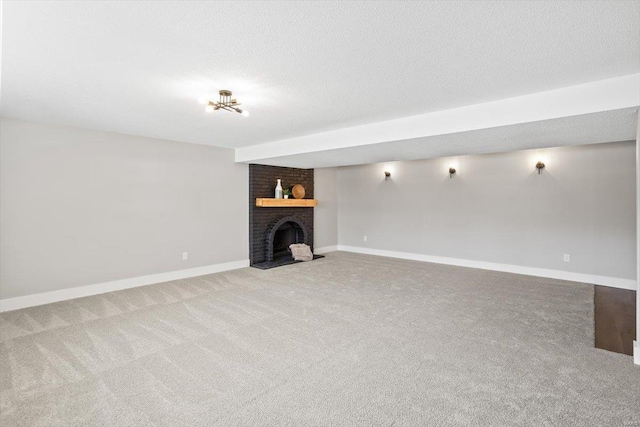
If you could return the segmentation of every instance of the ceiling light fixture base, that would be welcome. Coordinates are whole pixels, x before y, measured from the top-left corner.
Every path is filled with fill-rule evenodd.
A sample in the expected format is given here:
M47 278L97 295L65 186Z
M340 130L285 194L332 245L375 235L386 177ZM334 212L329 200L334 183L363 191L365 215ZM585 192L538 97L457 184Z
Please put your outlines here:
M249 112L238 107L242 104L232 97L232 91L228 90L219 90L219 100L214 102L215 101L208 100L206 104L205 111L210 112L222 109L227 111L239 113L246 117Z

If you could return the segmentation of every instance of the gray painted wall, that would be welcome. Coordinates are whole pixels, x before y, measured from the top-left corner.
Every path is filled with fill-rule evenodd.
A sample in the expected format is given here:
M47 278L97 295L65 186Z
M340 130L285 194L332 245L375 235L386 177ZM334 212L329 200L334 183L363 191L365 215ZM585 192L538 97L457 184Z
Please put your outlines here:
M636 279L636 211L635 142L625 142L418 161L368 165L340 168L338 172L338 232L340 245L352 246L550 269L629 279ZM534 165L542 157L548 167L538 176ZM450 180L447 171L450 164L455 164L459 172ZM384 181L384 169L391 169L392 175L390 181ZM570 263L563 262L563 254L571 254ZM365 234L369 241L362 241Z
M321 168L314 170L314 196L318 201L318 206L314 208L314 249L324 248L330 246L334 246L338 244L338 211L337 188L337 168Z
M0 299L9 298L127 278L248 259L248 165L235 164L233 150L65 127L43 125L3 118L0 125ZM182 252L190 253L187 261L182 260Z
M0 126L0 295L3 299L139 276L246 259L248 255L248 166L234 163L232 150L103 132L37 124L2 117ZM315 169L315 196L320 204L315 210L316 248L337 244L552 269L632 279L636 278L636 208L635 141L607 144L339 168ZM536 175L533 165L541 157L548 165L542 175ZM450 180L446 169L454 163L459 172ZM384 181L383 170L392 169L392 180ZM562 262L564 253L571 254L571 263ZM189 252L189 260L183 261L181 252Z

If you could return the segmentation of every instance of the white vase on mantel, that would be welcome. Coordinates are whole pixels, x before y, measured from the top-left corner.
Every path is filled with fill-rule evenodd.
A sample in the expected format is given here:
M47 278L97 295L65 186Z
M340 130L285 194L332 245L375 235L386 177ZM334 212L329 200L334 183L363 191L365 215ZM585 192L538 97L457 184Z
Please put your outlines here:
M275 189L275 198L278 199L282 199L283 197L283 189L281 183L281 179L277 179L277 185Z

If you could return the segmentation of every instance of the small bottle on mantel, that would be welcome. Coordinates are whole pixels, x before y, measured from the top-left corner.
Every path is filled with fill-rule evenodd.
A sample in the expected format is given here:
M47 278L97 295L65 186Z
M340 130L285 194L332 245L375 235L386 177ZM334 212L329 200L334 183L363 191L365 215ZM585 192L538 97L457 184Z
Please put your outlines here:
M281 179L277 179L277 185L275 189L275 198L278 199L282 199L283 197L283 189L281 183Z

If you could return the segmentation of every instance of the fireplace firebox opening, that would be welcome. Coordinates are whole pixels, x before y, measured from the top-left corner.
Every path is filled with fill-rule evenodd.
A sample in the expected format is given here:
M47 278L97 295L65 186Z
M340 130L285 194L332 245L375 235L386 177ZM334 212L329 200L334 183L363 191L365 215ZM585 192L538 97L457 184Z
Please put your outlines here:
M290 257L291 255L289 248L290 244L304 243L304 234L302 228L297 224L293 222L286 222L279 227L274 233L273 242L273 261L283 258Z
M308 232L306 226L300 221L292 216L288 216L280 219L269 228L266 237L266 250L265 257L267 262L272 262L291 258L291 254L288 247L292 244L301 243L308 243Z

